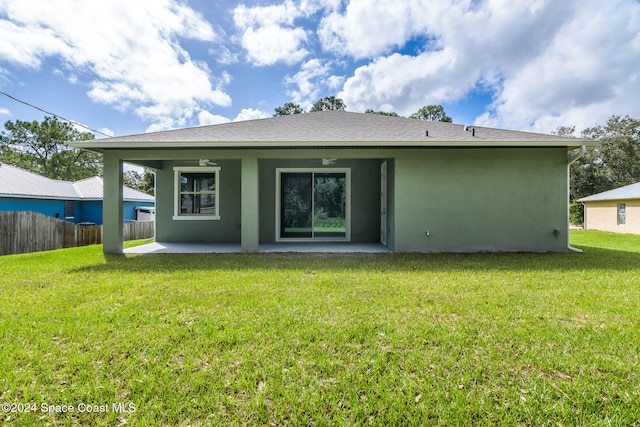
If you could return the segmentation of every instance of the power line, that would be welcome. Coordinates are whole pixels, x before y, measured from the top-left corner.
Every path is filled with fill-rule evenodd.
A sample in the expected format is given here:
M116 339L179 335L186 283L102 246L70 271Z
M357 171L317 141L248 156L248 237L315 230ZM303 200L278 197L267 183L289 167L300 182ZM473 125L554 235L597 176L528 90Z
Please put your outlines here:
M0 90L0 94L1 94L15 101L23 104L55 117L62 120L72 124L86 129L92 132L100 134L107 137L112 137L112 135L109 135L97 130L93 129L75 121L68 119L51 112L45 110L41 108L22 100L16 98Z

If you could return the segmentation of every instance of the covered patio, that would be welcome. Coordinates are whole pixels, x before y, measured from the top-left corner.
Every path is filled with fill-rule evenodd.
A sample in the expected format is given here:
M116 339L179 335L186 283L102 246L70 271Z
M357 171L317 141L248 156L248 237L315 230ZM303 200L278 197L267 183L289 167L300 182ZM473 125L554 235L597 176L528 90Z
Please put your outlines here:
M332 242L323 243L313 242L292 242L290 243L278 243L260 244L258 252L265 253L383 253L392 252L389 248L379 243L366 243ZM189 253L215 253L219 254L228 253L242 253L243 251L240 244L220 244L198 243L170 243L155 242L129 248L122 250L126 254L157 254L166 253L170 254Z

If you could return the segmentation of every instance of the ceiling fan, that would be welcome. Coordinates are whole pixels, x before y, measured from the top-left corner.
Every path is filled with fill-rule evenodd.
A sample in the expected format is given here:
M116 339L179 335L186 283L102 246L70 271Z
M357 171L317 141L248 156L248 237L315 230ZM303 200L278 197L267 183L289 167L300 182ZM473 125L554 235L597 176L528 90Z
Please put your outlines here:
M218 164L208 159L199 159L197 160L185 160L185 163L189 163L193 164L197 163L200 167L213 166L217 166Z
M339 159L335 158L323 158L319 160L310 160L310 162L315 163L320 163L324 166L330 166L335 164L335 162Z

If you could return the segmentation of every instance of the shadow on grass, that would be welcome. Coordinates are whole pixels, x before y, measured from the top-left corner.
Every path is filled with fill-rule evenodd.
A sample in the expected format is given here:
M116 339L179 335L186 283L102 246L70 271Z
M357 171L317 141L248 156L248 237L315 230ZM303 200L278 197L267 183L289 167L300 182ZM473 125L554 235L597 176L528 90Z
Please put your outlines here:
M233 254L152 254L131 256L125 255L105 255L106 263L79 268L75 271L144 271L153 272L247 270L337 271L399 272L406 271L443 272L458 271L572 271L597 270L640 271L640 253L636 252L585 246L581 246L583 253L513 253L431 254L383 253L377 254L283 253Z

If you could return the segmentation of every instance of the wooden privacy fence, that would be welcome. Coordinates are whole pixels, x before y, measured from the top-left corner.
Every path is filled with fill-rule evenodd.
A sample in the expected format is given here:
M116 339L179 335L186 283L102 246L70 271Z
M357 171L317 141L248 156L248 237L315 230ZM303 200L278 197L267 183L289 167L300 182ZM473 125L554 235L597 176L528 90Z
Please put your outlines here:
M130 222L123 224L123 238L125 241L130 240L134 240L150 238L154 236L154 221L137 221L133 222Z
M102 243L102 225L85 225L75 224L37 213L19 211L21 212L0 212L0 255L5 255L43 251L89 245ZM152 221L124 223L123 228L124 241L154 237L154 225Z

